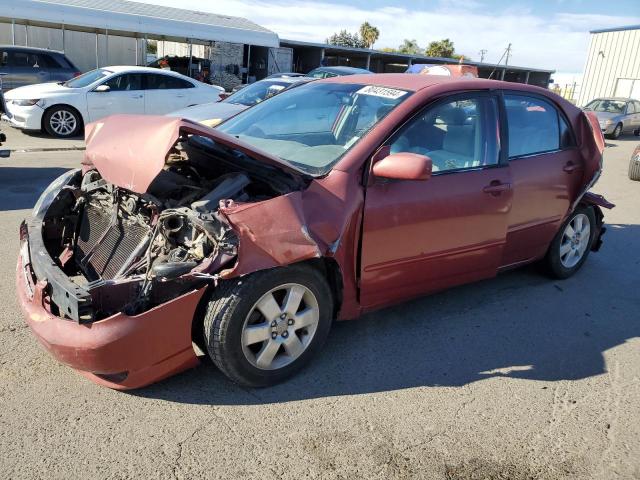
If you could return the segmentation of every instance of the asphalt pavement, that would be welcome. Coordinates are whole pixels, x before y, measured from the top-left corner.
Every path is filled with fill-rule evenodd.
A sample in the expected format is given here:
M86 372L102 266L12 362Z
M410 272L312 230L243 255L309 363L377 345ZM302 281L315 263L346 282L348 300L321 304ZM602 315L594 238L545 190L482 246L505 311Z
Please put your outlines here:
M210 363L144 389L126 393L113 391L93 384L49 356L30 333L17 306L14 279L19 224L49 181L81 161L81 150L41 151L51 145L82 148L81 140L57 142L8 130L12 158L0 160L0 335L0 477L13 479L134 478L388 479L393 478L460 479L640 479L640 183L627 179L628 159L639 138L633 136L607 142L604 175L594 190L618 205L605 215L608 228L602 251L591 255L579 274L566 281L549 280L533 266L334 325L328 344L319 357L297 377L274 388L255 390L234 386Z

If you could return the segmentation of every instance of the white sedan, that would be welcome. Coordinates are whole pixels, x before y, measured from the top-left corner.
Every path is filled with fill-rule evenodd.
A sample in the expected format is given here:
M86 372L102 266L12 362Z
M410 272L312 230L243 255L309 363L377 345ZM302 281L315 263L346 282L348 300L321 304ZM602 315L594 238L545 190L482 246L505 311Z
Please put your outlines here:
M36 84L13 89L5 94L7 112L2 118L8 121L15 127L27 130L44 130L55 137L63 138L78 135L85 124L113 114L149 114L162 115L189 106L218 101L223 88L202 83L175 72L145 67L113 66L93 70L66 82Z

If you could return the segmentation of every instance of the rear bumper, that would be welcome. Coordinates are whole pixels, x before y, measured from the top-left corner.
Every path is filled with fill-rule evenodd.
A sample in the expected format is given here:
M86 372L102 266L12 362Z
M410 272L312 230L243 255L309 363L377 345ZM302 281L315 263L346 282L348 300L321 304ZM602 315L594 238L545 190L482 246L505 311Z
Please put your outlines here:
M196 308L204 293L204 288L195 290L133 317L120 313L96 322L84 324L61 318L51 313L48 302L46 281L34 283L29 280L29 271L25 274L22 258L19 258L16 273L16 284L19 302L29 327L39 341L58 361L71 367L96 383L120 390L126 390L145 386L197 365L199 361L192 347L191 327Z

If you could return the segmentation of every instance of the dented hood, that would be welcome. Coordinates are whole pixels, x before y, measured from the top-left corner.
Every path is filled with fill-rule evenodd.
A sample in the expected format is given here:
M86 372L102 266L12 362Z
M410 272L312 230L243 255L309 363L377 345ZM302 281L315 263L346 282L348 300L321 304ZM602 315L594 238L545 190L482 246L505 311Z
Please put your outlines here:
M304 173L282 160L243 142L234 137L184 119L162 116L130 115L114 115L87 125L85 129L86 150L83 164L86 168L95 167L106 181L137 193L145 193L152 182L164 167L167 156L181 134L193 134L202 136L233 149L237 150L258 161L278 168L295 176L303 176Z

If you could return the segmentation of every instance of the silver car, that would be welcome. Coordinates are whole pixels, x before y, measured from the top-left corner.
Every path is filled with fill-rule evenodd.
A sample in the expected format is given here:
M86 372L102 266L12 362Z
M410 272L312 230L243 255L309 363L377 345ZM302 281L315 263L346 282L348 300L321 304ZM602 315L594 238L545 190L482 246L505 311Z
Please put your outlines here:
M3 87L4 91L28 85L41 83L65 81L79 75L80 71L62 52L38 48L8 45L0 45L0 73L5 74L3 80Z
M624 98L611 97L609 98L601 98L595 99L588 103L583 109L587 111L593 111L596 115L599 121L600 127L604 135L609 137L615 139L624 133L631 133L640 134L640 102L632 99Z

